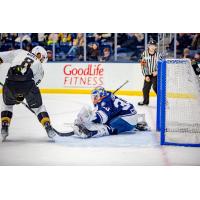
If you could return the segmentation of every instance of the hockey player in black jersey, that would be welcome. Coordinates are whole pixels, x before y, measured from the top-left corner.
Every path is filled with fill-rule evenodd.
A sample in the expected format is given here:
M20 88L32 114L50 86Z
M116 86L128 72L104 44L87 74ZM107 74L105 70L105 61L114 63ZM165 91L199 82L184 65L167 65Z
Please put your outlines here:
M0 52L0 63L9 63L9 67L7 75L3 88L3 101L1 111L1 134L4 142L9 134L9 126L12 118L13 112L13 105L21 103L25 99L29 107L34 111L38 118L38 119L45 129L49 138L55 138L56 134L55 130L52 128L49 116L44 105L43 104L41 94L38 85L41 81L44 75L42 64L43 63L47 62L47 53L45 49L41 46L37 46L32 49L32 53L21 49L17 50L10 51L4 52Z

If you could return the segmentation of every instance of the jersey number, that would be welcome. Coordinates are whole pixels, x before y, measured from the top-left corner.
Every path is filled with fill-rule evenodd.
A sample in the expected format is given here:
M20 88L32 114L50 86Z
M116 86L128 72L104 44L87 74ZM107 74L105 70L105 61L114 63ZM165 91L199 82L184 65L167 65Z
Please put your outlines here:
M35 61L30 58L28 57L27 56L21 64L22 69L23 68L27 67L25 68L30 68L31 64Z
M114 104L114 105L117 109L120 105L121 106L123 107L122 110L128 110L130 108L130 104L129 104L124 101L120 99L115 99Z

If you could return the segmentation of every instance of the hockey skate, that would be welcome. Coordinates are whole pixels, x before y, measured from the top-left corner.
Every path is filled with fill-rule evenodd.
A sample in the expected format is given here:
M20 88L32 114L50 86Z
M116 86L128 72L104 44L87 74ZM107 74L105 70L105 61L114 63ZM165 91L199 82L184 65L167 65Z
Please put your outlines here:
M148 122L142 121L137 123L135 128L137 129L135 130L144 131L150 131L151 130L147 123Z
M9 125L8 122L2 122L1 134L2 136L2 142L6 141L6 139L8 135L8 129Z
M48 121L44 126L47 133L48 137L52 139L55 138L55 137L57 134L55 130L50 124Z

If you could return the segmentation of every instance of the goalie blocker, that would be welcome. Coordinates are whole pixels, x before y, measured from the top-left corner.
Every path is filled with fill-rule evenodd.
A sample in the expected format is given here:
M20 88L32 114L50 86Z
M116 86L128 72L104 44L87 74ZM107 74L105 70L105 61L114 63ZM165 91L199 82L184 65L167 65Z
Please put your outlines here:
M137 112L132 104L116 96L112 93L107 91L102 87L97 87L92 91L91 95L94 106L94 111L90 108L83 107L77 116L77 118L74 123L74 134L79 137L83 138L98 137L110 135L115 135L121 133L130 131L135 130L145 131L150 129L145 121L144 115L138 115Z

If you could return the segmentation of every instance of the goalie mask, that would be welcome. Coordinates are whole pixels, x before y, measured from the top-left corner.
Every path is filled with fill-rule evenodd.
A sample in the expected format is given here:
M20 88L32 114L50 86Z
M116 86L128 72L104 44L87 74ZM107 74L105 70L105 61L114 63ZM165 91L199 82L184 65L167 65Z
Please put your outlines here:
M107 96L107 94L106 90L102 87L98 86L100 87L96 87L96 88L92 90L91 95L92 101L94 105L102 101L103 98Z
M37 46L32 49L32 53L39 59L41 63L46 63L48 59L46 50L42 47L41 46Z

